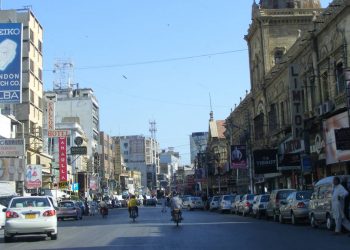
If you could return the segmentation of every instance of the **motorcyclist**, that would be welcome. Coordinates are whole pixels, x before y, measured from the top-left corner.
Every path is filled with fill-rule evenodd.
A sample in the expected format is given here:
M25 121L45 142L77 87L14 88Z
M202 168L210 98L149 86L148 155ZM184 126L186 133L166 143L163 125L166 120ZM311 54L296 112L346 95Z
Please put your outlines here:
M102 215L104 210L105 211L107 215L108 213L108 208L106 202L103 200L101 200L99 204L100 208L100 211Z
M174 215L174 210L177 209L179 210L179 214L182 221L183 217L182 219L182 210L181 212L182 206L182 201L179 197L176 191L173 192L173 197L171 198L170 203L172 219L173 221Z
M138 210L137 201L135 195L132 195L128 203L129 218L130 217L131 219L131 209L134 208L136 212L136 217L138 217Z

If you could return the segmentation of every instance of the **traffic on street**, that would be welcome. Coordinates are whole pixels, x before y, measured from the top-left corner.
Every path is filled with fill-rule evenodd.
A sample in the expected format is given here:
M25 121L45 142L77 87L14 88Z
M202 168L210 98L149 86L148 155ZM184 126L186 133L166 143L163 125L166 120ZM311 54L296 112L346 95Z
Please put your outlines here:
M212 212L205 210L193 210L183 209L183 221L178 227L171 221L170 210L163 212L160 206L155 207L140 207L139 216L134 223L130 218L126 208L111 209L107 218L103 219L101 215L91 216L84 216L83 220L77 220L71 219L58 222L58 239L54 241L44 236L18 236L13 242L5 244L3 238L3 230L0 231L0 249L12 250L24 249L151 249L270 249L299 250L314 249L345 249L350 243L350 238L345 235L335 237L324 227L315 230L306 224L295 226L288 223L282 224L266 220L240 216L229 213Z

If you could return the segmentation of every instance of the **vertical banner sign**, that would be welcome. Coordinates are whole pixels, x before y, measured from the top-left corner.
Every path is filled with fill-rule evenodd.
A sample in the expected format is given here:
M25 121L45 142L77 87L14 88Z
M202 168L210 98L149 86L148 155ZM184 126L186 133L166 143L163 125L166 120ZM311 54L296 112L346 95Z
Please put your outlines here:
M59 173L60 171L59 177L60 182L66 182L67 180L67 160L66 141L66 137L60 137L59 140Z
M22 89L22 23L1 23L0 26L0 103L22 103L22 97L21 93Z
M42 186L42 166L40 165L28 165L26 169L25 182L25 187L28 189L34 189L41 188Z
M249 166L247 164L246 149L246 145L231 145L231 167L235 169L245 169Z
M54 131L55 129L55 102L52 100L48 100L47 103L47 111L48 127L48 131Z
M290 88L291 110L292 132L292 134L294 139L302 139L303 133L304 122L303 118L303 114L302 91L302 86L301 82L299 78L299 70L297 65L295 64L291 64L289 70L289 80Z

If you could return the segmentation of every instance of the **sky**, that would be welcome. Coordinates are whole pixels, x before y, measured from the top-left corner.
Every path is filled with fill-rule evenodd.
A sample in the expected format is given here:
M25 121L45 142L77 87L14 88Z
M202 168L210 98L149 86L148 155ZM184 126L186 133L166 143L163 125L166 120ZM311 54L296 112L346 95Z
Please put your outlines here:
M193 132L208 131L209 112L213 109L214 119L224 120L250 89L248 54L247 45L244 39L251 21L251 12L252 0L96 0L0 0L2 9L19 9L29 5L44 29L43 49L44 71L44 90L52 90L54 80L58 77L53 72L54 64L58 61L71 61L74 65L74 83L79 83L79 88L92 88L100 104L100 129L112 136L127 135L139 135L150 136L149 122L155 120L157 129L156 137L162 149L173 147L180 153L182 164L190 164L189 135ZM327 7L330 0L321 0L322 7Z

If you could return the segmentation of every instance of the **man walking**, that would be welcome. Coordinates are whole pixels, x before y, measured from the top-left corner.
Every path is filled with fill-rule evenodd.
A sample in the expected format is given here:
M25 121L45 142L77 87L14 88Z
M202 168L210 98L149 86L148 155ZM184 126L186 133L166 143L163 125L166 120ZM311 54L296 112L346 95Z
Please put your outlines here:
M345 219L344 212L344 200L348 193L345 189L340 183L340 178L336 176L333 180L333 184L332 203L332 211L336 226L335 227L335 235L339 235L341 232L342 224L344 217Z

